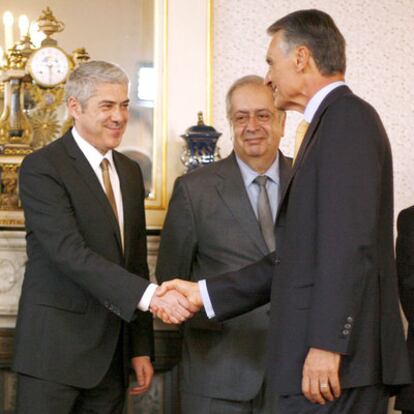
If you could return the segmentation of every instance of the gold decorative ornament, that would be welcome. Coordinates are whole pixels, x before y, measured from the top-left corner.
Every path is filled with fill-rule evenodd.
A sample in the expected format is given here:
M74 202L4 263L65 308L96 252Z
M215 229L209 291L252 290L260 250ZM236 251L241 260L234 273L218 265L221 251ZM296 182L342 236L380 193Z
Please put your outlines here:
M18 196L18 173L21 162L25 156L49 143L58 137L72 125L72 121L68 116L64 107L64 84L73 69L83 63L89 60L89 56L85 49L76 49L71 56L63 50L52 37L56 33L61 32L65 27L64 23L56 19L51 10L48 6L41 14L37 22L39 29L46 36L39 48L35 48L29 35L25 35L8 50L0 64L0 122L0 227L21 227L25 224Z
M1 182L0 205L0 210L15 210L20 208L20 203L18 195L18 164L1 164Z
M77 67L81 64L87 62L90 58L85 48L77 48L79 49L75 49L72 53L72 59L74 62L76 67Z
M55 139L59 137L60 133L61 127L60 123L55 112L44 109L40 110L37 110L31 120L32 125L34 134L32 146L34 150L42 147L46 145Z
M53 13L48 6L45 10L43 10L41 15L37 21L39 29L42 32L46 35L46 39L42 40L42 46L51 45L56 45L58 42L50 37L55 33L60 32L64 30L65 26L63 22L57 20L53 14Z

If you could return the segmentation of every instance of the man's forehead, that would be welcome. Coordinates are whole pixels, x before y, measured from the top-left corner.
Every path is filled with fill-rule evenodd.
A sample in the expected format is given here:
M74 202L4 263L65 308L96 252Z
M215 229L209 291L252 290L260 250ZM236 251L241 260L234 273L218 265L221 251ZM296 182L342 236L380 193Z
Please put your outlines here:
M268 110L272 111L275 110L272 94L268 96L263 95L259 96L257 95L252 99L239 99L232 102L232 110L235 114L235 112L247 112L264 110Z
M91 97L100 100L98 101L105 100L114 100L116 97L116 100L124 100L128 99L128 86L123 84L105 83L97 84Z
M276 50L281 48L281 46L285 41L285 33L281 30L280 30L273 34L269 42L267 52L268 54L276 51Z
M241 96L246 95L255 96L253 97L264 96L269 95L271 98L272 94L272 90L271 87L263 82L263 83L250 83L238 86L233 92L232 97L232 98Z

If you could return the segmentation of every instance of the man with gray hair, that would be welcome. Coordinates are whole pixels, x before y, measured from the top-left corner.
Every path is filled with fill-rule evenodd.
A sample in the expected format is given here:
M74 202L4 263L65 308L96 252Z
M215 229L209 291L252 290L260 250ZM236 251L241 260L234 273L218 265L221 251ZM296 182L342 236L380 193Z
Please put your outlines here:
M186 294L194 303L203 304L210 318L223 321L271 301L269 339L268 378L274 393L280 396L278 408L282 414L386 414L389 394L397 387L410 382L409 366L399 309L397 283L393 246L393 177L390 144L380 118L373 107L353 93L345 83L346 56L344 38L331 17L322 10L297 10L276 21L268 30L271 39L267 54L268 72L265 80L273 89L275 106L279 109L299 111L305 116L297 135L297 143L292 172L281 198L276 223L277 253L239 271L232 272L192 284L186 281L170 282L165 288L175 288Z
M114 150L120 144L128 119L128 77L118 66L105 62L96 61L83 64L72 73L67 83L67 105L75 126L61 138L25 158L20 169L20 195L25 215L28 258L17 320L14 368L18 372L17 413L60 414L79 413L118 414L122 412L129 375L129 360L136 375L137 384L129 391L134 396L149 390L154 370L150 360L153 354L152 314L141 312L156 304L171 314L171 320L178 322L190 313L179 303L186 304L186 300L179 295L163 299L152 295L155 287L148 280L143 180L139 165Z
M156 273L159 280L166 281L178 275L194 281L220 273L237 269L259 259L275 250L273 223L277 211L279 195L290 171L290 161L278 151L279 143L284 131L285 113L274 108L271 88L265 85L262 77L251 75L237 80L229 89L226 100L227 110L233 141L233 153L225 159L177 179L163 229ZM185 324L180 368L181 408L183 414L240 414L268 414L271 409L272 397L264 380L269 306L264 306L225 323L209 321L205 315L198 315Z

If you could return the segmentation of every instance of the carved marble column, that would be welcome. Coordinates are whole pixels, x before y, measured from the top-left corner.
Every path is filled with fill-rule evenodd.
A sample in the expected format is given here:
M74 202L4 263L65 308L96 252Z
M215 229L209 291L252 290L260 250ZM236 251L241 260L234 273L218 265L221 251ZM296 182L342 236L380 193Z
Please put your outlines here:
M1 231L0 234L0 328L14 328L18 307L18 302L20 296L26 259L25 240L25 233L22 231Z

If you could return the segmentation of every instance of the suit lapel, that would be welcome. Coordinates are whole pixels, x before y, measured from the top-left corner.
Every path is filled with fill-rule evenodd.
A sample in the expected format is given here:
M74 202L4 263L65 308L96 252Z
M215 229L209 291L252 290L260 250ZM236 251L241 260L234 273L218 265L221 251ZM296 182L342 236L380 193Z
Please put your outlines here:
M137 183L130 183L131 177L126 168L126 164L125 163L116 151L113 151L113 156L120 182L120 186L122 197L123 206L124 222L124 257L128 258L130 253L131 239L131 234L128 229L132 228L132 217L138 213L137 211L131 211L131 210L135 204L131 201L131 189L135 187Z
M279 152L279 199L280 201L284 191L284 188L289 180L292 170L292 159L284 156L280 150Z
M295 175L303 161L306 153L314 137L322 116L326 110L335 100L344 95L352 93L347 86L340 86L328 94L321 103L313 118L311 123L306 133L292 169L282 192L279 205L279 213L282 209L280 208L285 201L289 188ZM276 220L276 222L278 218L278 214Z
M244 185L240 170L237 163L234 153L221 162L217 171L218 181L216 187L219 194L222 199L240 225L240 226L246 234L254 243L264 255L269 253L263 237Z
M63 136L63 142L69 155L72 158L74 167L78 171L81 178L86 183L94 197L97 199L108 218L108 221L112 226L121 251L122 249L119 226L107 197L96 175L88 161L76 143L70 131Z

